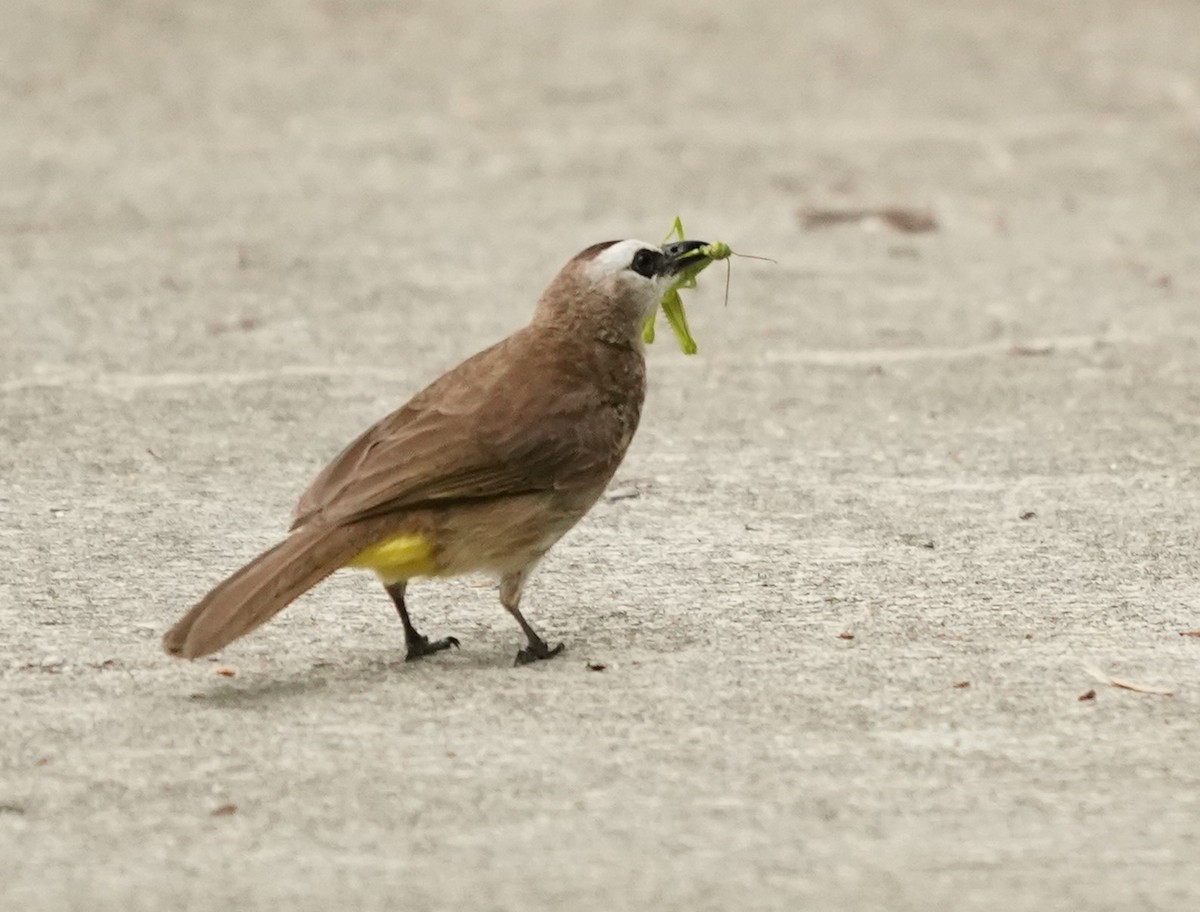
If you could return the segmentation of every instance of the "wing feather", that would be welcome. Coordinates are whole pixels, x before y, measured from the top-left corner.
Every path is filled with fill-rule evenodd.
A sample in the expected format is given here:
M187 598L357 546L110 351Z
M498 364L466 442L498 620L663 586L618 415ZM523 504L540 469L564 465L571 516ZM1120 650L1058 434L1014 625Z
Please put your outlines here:
M628 352L637 361L628 396L607 390L596 378L612 373L586 358L573 360L548 353L562 348L521 331L455 368L358 437L321 472L298 502L293 529L319 516L326 522L347 522L443 501L502 497L606 482L620 461L637 422L644 387L640 353Z

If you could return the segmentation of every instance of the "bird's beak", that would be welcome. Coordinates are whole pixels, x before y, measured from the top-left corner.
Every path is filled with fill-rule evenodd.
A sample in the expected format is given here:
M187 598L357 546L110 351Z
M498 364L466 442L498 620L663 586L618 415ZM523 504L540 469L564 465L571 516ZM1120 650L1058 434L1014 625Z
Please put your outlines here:
M660 275L667 276L676 275L686 268L695 266L706 265L711 260L699 251L709 246L707 242L691 240L681 240L662 245L662 250L664 258L660 271Z

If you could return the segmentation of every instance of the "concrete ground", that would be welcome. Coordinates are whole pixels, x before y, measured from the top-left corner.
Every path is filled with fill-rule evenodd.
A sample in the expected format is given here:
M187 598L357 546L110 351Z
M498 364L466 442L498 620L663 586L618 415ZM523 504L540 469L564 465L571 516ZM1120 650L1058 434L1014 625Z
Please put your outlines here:
M633 910L1193 910L1200 907L1200 636L1200 553L1200 4L1175 2L578 2L197 2L8 0L0 46L0 902L4 910L340 909ZM609 497L547 560L526 597L531 619L569 651L541 668L510 667L521 637L489 589L471 580L414 586L413 608L424 631L461 637L462 651L407 666L391 605L370 578L342 573L213 662L179 663L158 651L161 631L211 584L281 536L293 500L328 456L443 369L523 323L541 286L580 247L615 236L659 237L677 212L692 234L780 261L735 260L727 308L720 265L689 300L700 355L686 359L665 335L650 351L653 387L641 431ZM884 206L929 210L937 230L910 234L878 220L806 227L797 212ZM1173 697L1112 688L1092 672L1173 690Z

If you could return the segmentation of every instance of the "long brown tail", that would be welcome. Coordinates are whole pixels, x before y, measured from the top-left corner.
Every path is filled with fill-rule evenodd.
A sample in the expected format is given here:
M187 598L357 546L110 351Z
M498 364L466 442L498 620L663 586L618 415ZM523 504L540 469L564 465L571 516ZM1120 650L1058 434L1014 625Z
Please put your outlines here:
M195 658L212 653L264 623L302 594L345 564L366 545L362 528L344 527L300 528L282 542L259 556L218 585L184 615L163 637L163 647L167 653L183 658Z

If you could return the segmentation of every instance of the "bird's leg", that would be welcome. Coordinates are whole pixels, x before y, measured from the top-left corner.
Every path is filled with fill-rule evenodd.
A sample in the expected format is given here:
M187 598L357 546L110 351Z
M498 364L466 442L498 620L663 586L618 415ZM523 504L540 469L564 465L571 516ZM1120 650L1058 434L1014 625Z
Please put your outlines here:
M386 590L393 600L404 628L407 649L406 660L411 661L420 657L448 649L452 647L458 648L460 644L457 638L450 636L431 642L428 637L419 633L413 625L409 617L405 602L406 582L404 580L385 585Z
M528 571L527 569L506 576L502 579L500 587L500 599L503 605L516 620L527 638L529 644L518 652L514 665L523 665L536 661L552 658L564 650L564 644L560 643L551 648L547 644L525 619L519 610L519 604L523 585Z

